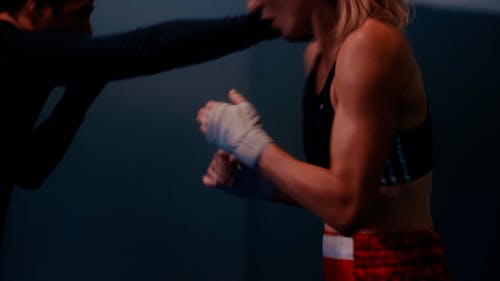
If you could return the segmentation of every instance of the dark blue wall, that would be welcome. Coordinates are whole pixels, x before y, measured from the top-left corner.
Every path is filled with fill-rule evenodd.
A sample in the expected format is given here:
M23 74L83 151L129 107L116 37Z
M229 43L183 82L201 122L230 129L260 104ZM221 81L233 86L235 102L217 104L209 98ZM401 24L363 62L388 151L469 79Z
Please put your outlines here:
M500 14L491 14L463 12L455 12L418 8L415 21L408 31L424 75L430 100L434 127L435 159L434 188L432 206L437 229L441 232L454 280L500 280L497 254L500 249L498 240L500 208L498 202L500 195L499 168L500 146L500 127L498 115L500 102Z
M297 157L302 158L300 105L304 78L302 64L303 44L291 44L275 40L212 62L152 76L110 83L95 103L68 154L40 191L30 192L16 189L8 219L5 242L4 281L72 280L321 280L321 222L302 209L234 198L202 186L201 178L213 151L200 134L194 119L197 110L208 98L225 99L227 90L236 86L254 102L262 115L264 126L281 145ZM499 280L496 254L500 249L497 241L499 184L496 180L499 153L500 128L495 117L500 97L499 40L500 16L439 10L418 7L415 22L407 29L427 83L435 132L435 186L433 196L433 211L437 228L441 233L454 280ZM129 0L97 1L94 20L96 35L119 31L164 20L188 17L213 17L244 12L244 1L216 0L135 1ZM61 93L58 89L47 106L47 113Z

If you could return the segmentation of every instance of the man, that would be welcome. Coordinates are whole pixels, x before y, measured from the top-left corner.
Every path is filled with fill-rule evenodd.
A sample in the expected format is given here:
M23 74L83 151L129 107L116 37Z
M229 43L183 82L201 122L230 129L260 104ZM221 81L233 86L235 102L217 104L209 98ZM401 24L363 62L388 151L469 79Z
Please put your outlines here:
M217 20L199 20L171 21L124 33L95 38L89 37L92 31L90 17L94 7L94 0L0 0L0 121L2 136L0 142L0 238L3 230L7 210L14 184L29 189L38 189L64 155L93 100L108 81L150 74L212 59L249 46L262 40L274 37L276 32L271 29L268 23L253 15ZM47 120L34 129L34 125L47 98L56 85L66 86L64 95Z

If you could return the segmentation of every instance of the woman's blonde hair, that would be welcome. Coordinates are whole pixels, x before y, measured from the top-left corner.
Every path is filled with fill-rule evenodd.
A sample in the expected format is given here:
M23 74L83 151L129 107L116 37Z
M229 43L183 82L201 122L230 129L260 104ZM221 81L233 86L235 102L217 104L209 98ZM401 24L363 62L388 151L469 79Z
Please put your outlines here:
M408 23L410 19L409 8L406 2L408 0L333 0L337 2L338 28L337 32L340 39L344 38L349 34L356 29L370 17L375 18L392 25L402 30Z

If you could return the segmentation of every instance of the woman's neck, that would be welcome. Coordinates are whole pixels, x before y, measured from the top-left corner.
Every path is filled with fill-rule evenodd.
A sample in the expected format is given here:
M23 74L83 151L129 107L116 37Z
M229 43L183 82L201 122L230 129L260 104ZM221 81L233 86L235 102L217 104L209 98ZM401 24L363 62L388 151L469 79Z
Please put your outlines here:
M336 8L335 4L325 3L325 6L318 7L313 13L312 22L313 34L315 39L318 43L320 47L320 53L322 57L326 60L330 62L334 62L338 53L341 43L338 37L337 26L337 18Z

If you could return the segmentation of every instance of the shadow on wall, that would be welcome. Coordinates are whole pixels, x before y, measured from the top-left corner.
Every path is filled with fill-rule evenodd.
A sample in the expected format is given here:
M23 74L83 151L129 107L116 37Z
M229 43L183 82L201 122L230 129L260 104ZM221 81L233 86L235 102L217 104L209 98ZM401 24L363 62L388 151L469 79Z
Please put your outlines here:
M500 189L498 178L500 150L500 124L497 122L500 102L500 14L486 14L457 11L438 10L417 6L416 18L407 31L422 69L428 92L434 129L435 161L433 198L432 205L436 227L442 236L453 280L500 280L500 274L495 263L497 254L500 249L498 241L498 224Z

